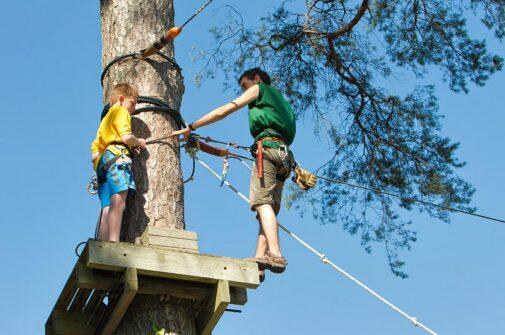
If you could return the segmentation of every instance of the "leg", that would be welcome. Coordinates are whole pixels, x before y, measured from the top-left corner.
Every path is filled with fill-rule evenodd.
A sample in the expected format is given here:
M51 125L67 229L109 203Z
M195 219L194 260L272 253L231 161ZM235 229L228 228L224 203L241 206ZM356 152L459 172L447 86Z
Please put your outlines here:
M108 215L110 206L109 206L102 208L101 214L100 221L98 238L102 241L107 241L108 239Z
M258 217L259 227L259 232L257 242L255 258L262 258L265 256L266 252L268 249L268 245L266 237L263 228L262 228L260 219Z
M268 246L268 250L274 255L280 257L282 256L280 249L278 234L278 228L277 219L273 207L269 204L265 204L261 205L257 205L255 208L257 212L260 219L262 229L266 238Z
M128 191L123 191L118 193L111 196L111 204L108 215L108 240L110 241L119 242L121 226L123 212L124 212Z

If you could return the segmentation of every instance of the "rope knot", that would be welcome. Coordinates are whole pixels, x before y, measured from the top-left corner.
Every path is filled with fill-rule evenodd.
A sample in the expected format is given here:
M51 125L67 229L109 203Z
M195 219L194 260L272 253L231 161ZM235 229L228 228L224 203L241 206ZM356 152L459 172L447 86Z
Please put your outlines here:
M321 261L325 264L327 264L329 261L326 256L327 255L323 254L320 256Z
M419 326L419 322L416 317L412 317L411 320L411 321L415 327Z

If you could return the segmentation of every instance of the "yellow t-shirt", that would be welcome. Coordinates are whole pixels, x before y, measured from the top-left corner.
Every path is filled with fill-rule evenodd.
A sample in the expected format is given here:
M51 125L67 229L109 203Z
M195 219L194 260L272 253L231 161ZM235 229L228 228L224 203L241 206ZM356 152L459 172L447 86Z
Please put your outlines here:
M101 156L106 149L108 149L116 155L121 155L121 149L114 146L108 146L114 142L122 142L121 135L132 134L131 125L131 117L127 109L121 106L111 106L107 114L102 120L98 129L96 138L91 145L91 150L92 154L97 153ZM96 170L98 164L99 158L93 162L95 170Z

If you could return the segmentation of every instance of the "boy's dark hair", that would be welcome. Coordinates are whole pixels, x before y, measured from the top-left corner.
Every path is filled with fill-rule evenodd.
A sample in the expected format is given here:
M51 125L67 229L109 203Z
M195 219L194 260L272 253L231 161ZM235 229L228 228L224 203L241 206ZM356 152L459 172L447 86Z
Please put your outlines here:
M238 81L240 83L241 79L245 77L250 80L254 80L255 76L257 75L261 78L262 82L268 85L272 84L271 83L271 80L269 75L264 71L257 67L248 70L243 73L240 77Z

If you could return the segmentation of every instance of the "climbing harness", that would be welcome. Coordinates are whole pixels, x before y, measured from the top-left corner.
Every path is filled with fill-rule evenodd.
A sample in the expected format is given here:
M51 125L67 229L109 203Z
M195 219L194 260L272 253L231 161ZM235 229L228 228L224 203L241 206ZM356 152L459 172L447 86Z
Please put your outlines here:
M149 47L141 52L141 57L145 58L150 56L160 51L169 41L173 40L182 32L184 27L188 24L197 16L207 8L214 0L209 0L201 7L187 20L180 26L171 28L160 38Z
M117 143L112 143L108 146L115 145L113 146L118 146L122 147L117 149L121 151L121 154L114 154L114 157L108 161L102 166L100 167L101 173L99 174L95 172L90 178L90 180L87 186L87 190L89 194L94 195L98 194L98 185L104 182L104 178L108 171L119 159L124 158L130 155L130 151L126 148L125 144L119 142ZM96 158L100 160L100 157Z
M280 223L278 221L278 226L285 232L296 240L320 259L323 264L329 265L346 277L364 289L369 293L401 315L410 321L415 327L419 327L431 335L439 335L422 323L415 317L409 315L383 297L350 274L335 264L327 258L325 254L320 252L296 235ZM225 179L224 184L229 188L247 203L250 203L248 198ZM221 178L218 173L214 171L211 167L197 157L195 156L196 160L213 175L220 180Z

